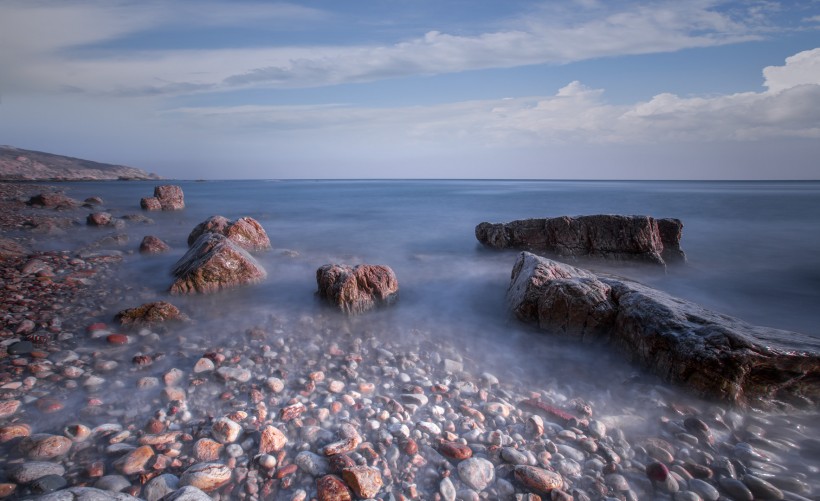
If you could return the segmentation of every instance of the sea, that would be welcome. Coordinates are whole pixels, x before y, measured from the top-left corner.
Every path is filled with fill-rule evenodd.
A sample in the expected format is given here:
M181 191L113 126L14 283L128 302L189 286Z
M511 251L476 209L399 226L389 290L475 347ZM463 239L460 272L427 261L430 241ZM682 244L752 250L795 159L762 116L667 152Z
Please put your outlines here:
M298 380L325 360L320 354L336 341L356 339L374 350L425 357L456 359L470 375L493 374L512 396L547 392L559 406L579 398L593 406L596 418L604 416L628 430L628 437L661 434L675 405L688 405L707 415L728 416L725 405L716 415L714 405L663 383L606 346L585 345L557 338L511 318L505 306L505 293L518 251L486 249L477 242L473 229L481 222L505 222L518 219L601 214L648 215L657 218L678 218L684 223L681 243L687 262L663 268L593 261L576 263L592 270L624 276L746 322L820 337L820 182L795 182L416 180L239 180L235 181L72 182L59 184L74 199L102 196L104 209L116 217L139 213L152 218L153 224L128 223L122 231L128 235L115 287L102 319L114 328L113 313L151 301L169 300L194 320L191 325L155 336L145 352L163 351L165 357L149 369L122 370L118 383L100 397L134 418L159 406L158 390L145 399L132 389L147 373L159 377L173 366L188 372L205 352L242 353L246 333L258 326L274 338L271 350L290 354L288 370ZM186 252L188 235L197 224L214 215L255 218L265 229L274 248L254 256L268 272L262 283L207 295L170 296L172 265ZM317 299L316 269L327 263L389 265L399 281L399 299L390 307L349 318ZM820 424L816 410L794 416L756 413L754 423L787 430L790 442L819 436ZM184 211L141 212L139 198L151 196L156 184L179 184L186 198ZM796 464L816 493L820 486L820 464L793 451L780 454L781 472ZM81 226L48 244L63 249L112 232L108 229ZM136 250L145 235L155 235L171 245L170 253L143 256ZM217 388L212 400L199 400L201 415L215 415L228 404ZM362 368L362 374L387 375L387 367ZM129 368L132 351L123 351L121 366ZM736 441L738 436L724 430L719 440ZM391 383L375 381L387 393Z

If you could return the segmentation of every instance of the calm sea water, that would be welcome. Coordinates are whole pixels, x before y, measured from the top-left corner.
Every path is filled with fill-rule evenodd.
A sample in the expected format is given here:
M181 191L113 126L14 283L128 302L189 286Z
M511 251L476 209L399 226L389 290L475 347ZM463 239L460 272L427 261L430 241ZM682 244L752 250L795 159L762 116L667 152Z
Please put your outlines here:
M257 181L181 182L187 206L183 212L148 213L157 223L149 226L131 225L127 230L134 248L145 234L155 234L174 246L172 254L156 257L128 256L124 269L136 286L162 295L169 284L168 269L185 252L187 235L196 224L212 215L254 217L266 228L275 249L296 250L298 258L283 258L276 250L259 257L270 276L263 285L221 295L217 306L232 310L239 308L280 308L309 315L320 307L313 298L316 268L330 262L389 264L396 272L401 287L400 301L390 314L393 322L428 320L442 330L474 329L506 322L502 300L516 252L487 252L476 243L473 227L481 221L502 222L520 218L607 213L677 217L684 222L682 244L689 262L662 274L632 269L615 271L746 321L820 336L820 182L686 182L446 181ZM139 212L139 198L151 195L155 182L68 183L73 198L101 195L114 215ZM206 301L185 299L195 309Z

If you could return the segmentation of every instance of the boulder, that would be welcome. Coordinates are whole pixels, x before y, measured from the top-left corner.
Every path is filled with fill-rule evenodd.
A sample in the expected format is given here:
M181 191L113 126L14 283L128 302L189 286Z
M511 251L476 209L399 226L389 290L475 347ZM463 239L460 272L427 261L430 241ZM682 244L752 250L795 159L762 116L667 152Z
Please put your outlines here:
M259 282L267 276L266 271L249 253L223 235L215 233L204 233L173 267L172 274L175 278L169 290L173 294L212 293L224 288L229 288Z
M550 333L577 338L589 343L609 343L633 362L639 364L668 382L682 385L699 396L726 401L740 406L768 407L774 400L795 405L817 405L820 401L820 340L803 334L746 324L738 319L710 311L700 306L632 281L593 273L523 251L515 263L506 297L509 310L520 320L534 323Z
M316 275L319 297L334 305L347 314L356 314L364 312L379 306L392 304L398 298L398 282L394 273L390 267L382 265L359 265L354 267L336 264L326 264L318 269Z
M193 229L188 238L188 245L191 246L203 234L208 232L222 234L241 247L250 252L270 249L271 245L269 238L260 223L251 217L244 217L231 221L222 216L213 216L199 224Z
M87 225L92 226L105 226L112 225L112 214L105 212L97 212L87 215Z
M120 311L114 318L123 326L149 326L173 321L182 322L190 320L188 316L183 313L175 306L167 302L161 301L144 304L138 307Z
M45 192L34 196L29 199L28 204L33 206L56 209L67 209L79 207L79 202L67 196L63 193L57 192Z
M175 210L180 210L185 207L184 200L184 195L181 187L174 185L161 185L154 188L154 196L141 199L140 203L142 208L146 210L162 210L166 211Z
M664 265L668 262L685 261L685 255L679 247L683 224L677 219L657 219L647 216L592 215L586 216L518 220L507 223L493 223L483 222L475 227L476 238L485 246L499 249L512 248L552 254L562 257L578 258L585 257L621 261L633 261Z
M159 238L155 236L148 235L143 238L138 251L143 254L157 254L167 252L170 250L170 246Z

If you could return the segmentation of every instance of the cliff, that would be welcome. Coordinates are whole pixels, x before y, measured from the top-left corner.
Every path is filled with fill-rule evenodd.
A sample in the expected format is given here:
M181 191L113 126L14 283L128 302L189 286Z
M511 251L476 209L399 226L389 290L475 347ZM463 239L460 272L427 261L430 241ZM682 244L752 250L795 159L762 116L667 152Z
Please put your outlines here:
M162 179L155 174L131 167L101 163L87 160L6 146L0 146L0 180L14 181L25 180L73 181L82 180L115 180L119 179L134 180L141 180Z

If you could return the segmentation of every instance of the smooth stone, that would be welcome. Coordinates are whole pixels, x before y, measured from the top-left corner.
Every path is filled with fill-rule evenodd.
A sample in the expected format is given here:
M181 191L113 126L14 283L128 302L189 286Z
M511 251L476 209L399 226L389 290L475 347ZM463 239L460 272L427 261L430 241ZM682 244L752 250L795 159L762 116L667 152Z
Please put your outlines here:
M165 473L150 480L143 489L142 495L146 501L158 501L164 496L178 489L179 482L179 478L175 475L169 473Z
M126 454L126 455L115 463L115 467L124 475L130 475L144 472L148 461L154 456L154 451L151 446L143 445Z
M124 493L108 491L89 487L71 487L38 497L38 501L142 501L138 498Z
M240 424L226 417L223 417L216 420L212 425L212 435L215 440L223 444L235 442L242 431L242 428Z
M242 368L232 367L221 367L217 370L217 374L221 377L226 381L233 380L240 382L247 382L251 379L252 375L250 371L246 369Z
M34 345L29 341L19 341L9 346L7 350L10 355L20 355L27 354L31 353L34 349Z
M614 490L624 492L630 490L630 487L626 479L623 475L613 473L605 476L605 481L607 486Z
M210 492L217 489L230 481L232 476L232 469L224 464L216 462L196 463L186 470L181 476L179 485L183 487L188 486L193 486L205 492Z
M784 498L784 493L779 489L767 481L752 475L743 475L742 481L754 495L755 499L770 500L780 500Z
M544 493L548 493L555 489L560 489L563 485L563 479L560 474L545 469L532 466L516 466L514 470L514 478L529 488Z
M9 477L18 484L27 484L35 480L48 475L57 475L61 476L65 474L65 469L61 464L42 461L30 461L22 464L9 472Z
M459 478L468 486L478 491L482 491L492 483L495 478L495 469L493 464L489 461L485 459L476 457L471 457L458 464L458 468Z
M212 501L211 497L200 489L190 485L176 490L162 498L162 501Z
M697 493L690 491L677 491L673 497L674 501L703 501L701 497Z
M456 489L453 483L449 477L444 477L439 484L439 492L442 497L443 501L455 501L456 497Z
M720 487L730 495L733 500L738 501L754 501L754 495L744 483L734 478L724 477L719 480Z
M34 493L41 494L49 493L63 488L69 484L61 475L51 474L53 475L47 475L39 478L30 483L29 487Z
M710 484L702 480L696 478L688 481L688 486L690 490L696 493L706 501L717 501L720 496L720 494L718 490Z
M72 445L72 441L64 436L47 434L36 434L25 438L19 445L20 450L24 452L28 458L37 460L44 459L50 459L64 455L69 451Z
M586 457L585 453L580 450L565 444L557 444L557 448L560 453L566 457L568 457L580 463L581 462L585 461Z
M95 488L108 491L120 492L131 486L131 482L127 478L122 475L107 475L100 478L94 485Z
M330 470L329 462L323 457L309 451L302 451L295 457L294 462L299 468L314 477L327 474Z
M520 451L514 448L510 447L503 447L501 450L501 456L503 460L509 463L516 465L524 465L528 464L528 459L526 455Z

